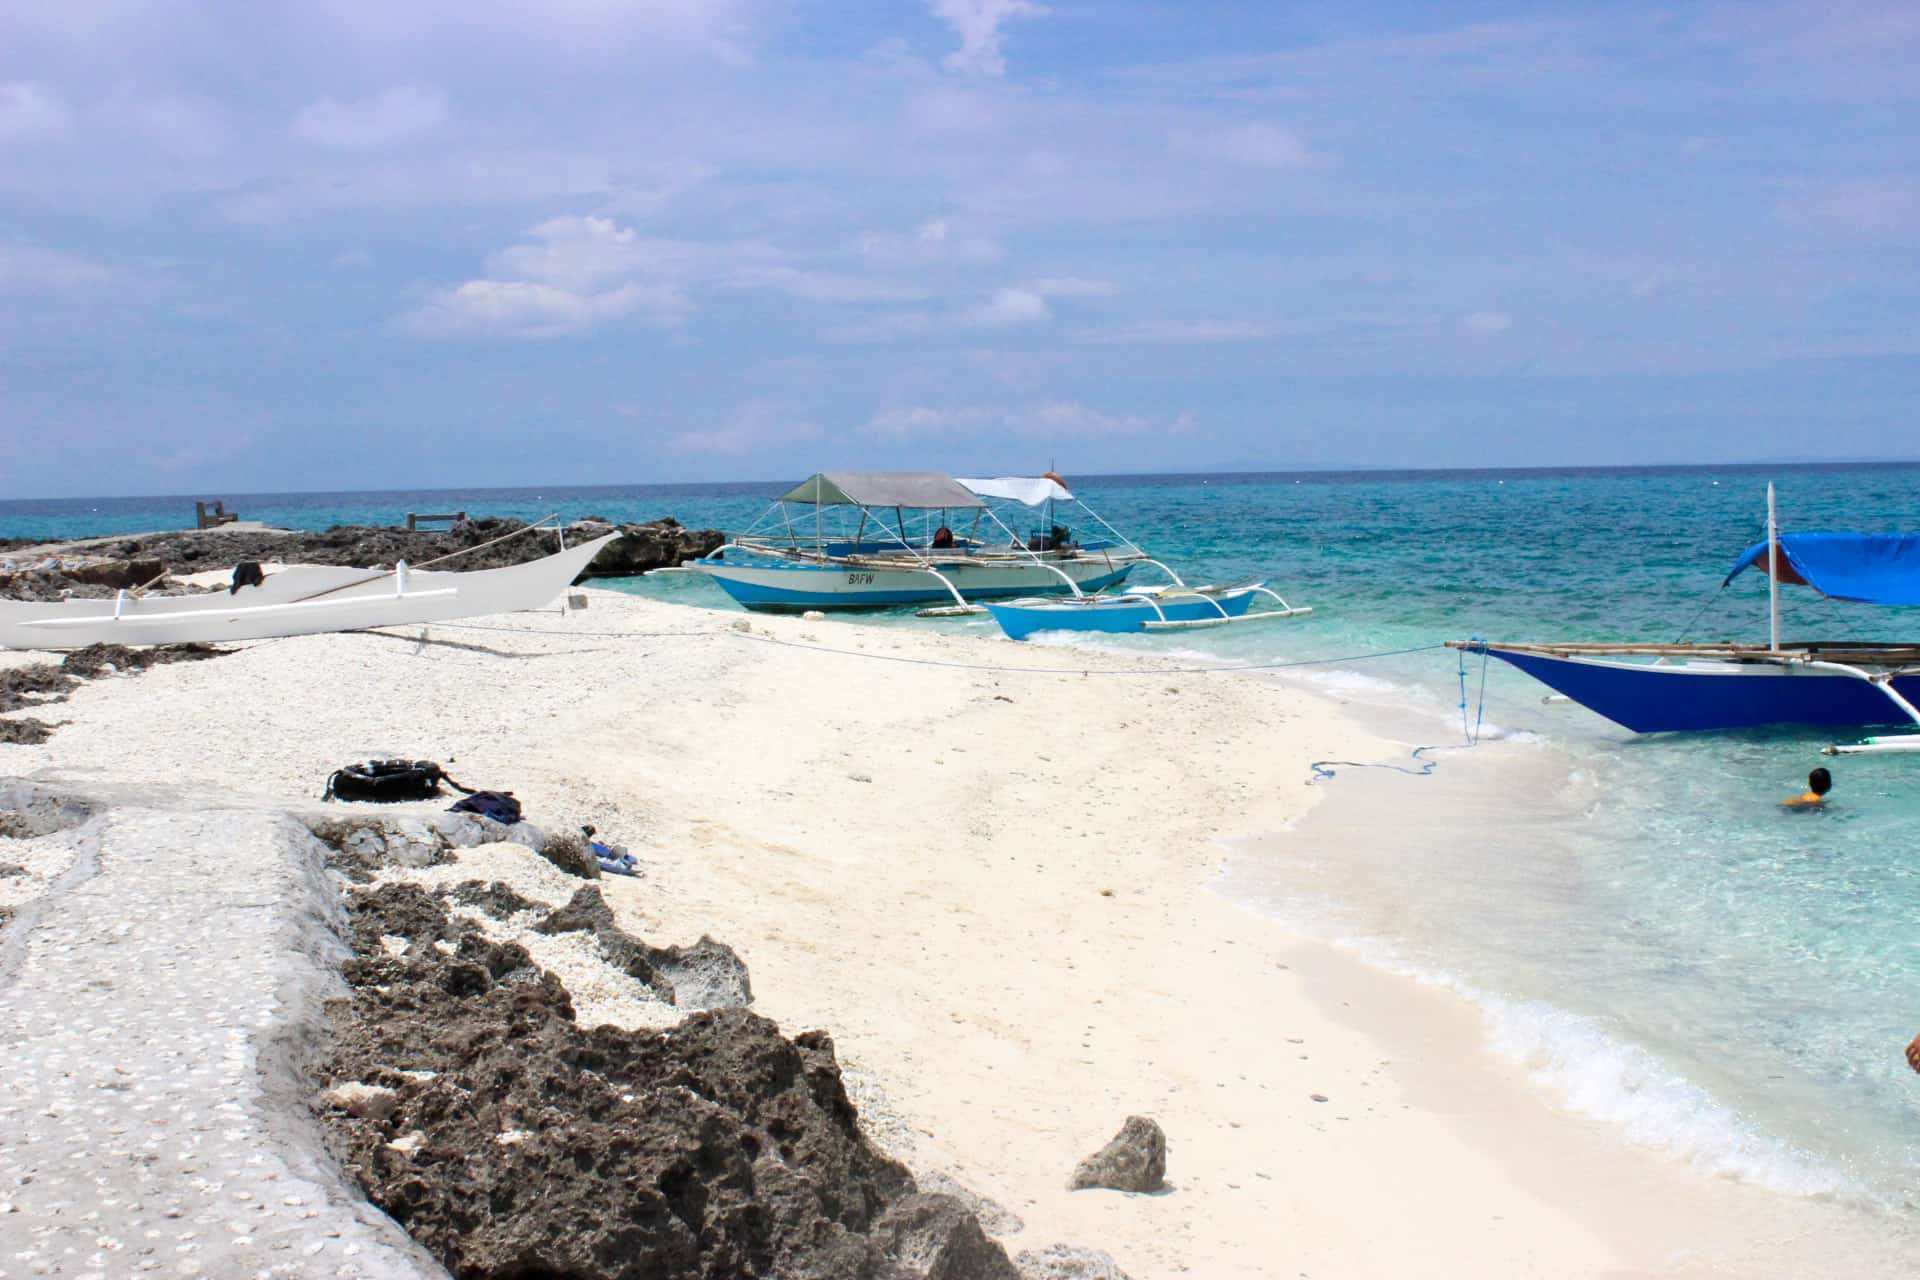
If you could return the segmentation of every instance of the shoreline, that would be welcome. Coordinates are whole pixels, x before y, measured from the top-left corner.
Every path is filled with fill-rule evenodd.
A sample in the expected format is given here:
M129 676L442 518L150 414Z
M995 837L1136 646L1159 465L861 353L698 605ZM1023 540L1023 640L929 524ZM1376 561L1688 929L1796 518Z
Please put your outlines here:
M1489 1053L1472 1007L1290 933L1219 893L1225 838L1281 829L1314 809L1305 762L1324 755L1382 759L1397 748L1322 691L1219 673L1117 678L1021 674L1018 667L1063 666L1063 648L693 608L592 590L590 610L569 620L523 615L405 635L320 636L252 645L223 660L80 688L50 744L0 753L0 768L158 785L226 776L233 798L267 806L305 798L315 764L385 753L436 756L467 783L515 790L551 829L589 821L640 855L648 876L607 892L617 914L664 944L711 933L737 949L752 971L757 1010L791 1033L817 1026L832 1032L857 1101L888 1119L877 1136L918 1172L940 1168L1026 1220L1009 1251L1067 1241L1108 1251L1130 1276L1390 1275L1504 1266L1511 1275L1690 1274L1675 1248L1746 1274L1820 1274L1755 1253L1749 1202L1772 1194L1723 1184L1632 1149L1602 1126L1560 1112ZM1070 1168L1135 1113L1154 1115L1169 1134L1168 1195L1065 1191ZM303 725L293 744L258 715L267 703ZM1087 670L1140 665L1138 656L1075 652ZM1526 1157L1541 1144L1567 1152L1574 1174ZM998 674L917 663L991 661Z

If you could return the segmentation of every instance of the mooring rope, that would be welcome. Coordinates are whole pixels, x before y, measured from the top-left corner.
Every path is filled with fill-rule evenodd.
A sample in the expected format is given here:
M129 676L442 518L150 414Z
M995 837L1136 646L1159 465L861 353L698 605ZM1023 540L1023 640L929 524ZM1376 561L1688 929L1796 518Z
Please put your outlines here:
M1309 784L1336 777L1335 766L1350 768L1375 768L1421 777L1432 775L1440 761L1424 757L1429 753L1469 749L1479 746L1483 729L1486 677L1489 654L1482 641L1478 697L1473 719L1469 724L1467 713L1468 708L1466 650L1459 650L1458 674L1460 689L1459 707L1464 741L1459 744L1429 744L1413 748L1408 758L1421 766L1417 769L1386 762L1359 762L1343 760L1322 760L1309 763L1313 774Z

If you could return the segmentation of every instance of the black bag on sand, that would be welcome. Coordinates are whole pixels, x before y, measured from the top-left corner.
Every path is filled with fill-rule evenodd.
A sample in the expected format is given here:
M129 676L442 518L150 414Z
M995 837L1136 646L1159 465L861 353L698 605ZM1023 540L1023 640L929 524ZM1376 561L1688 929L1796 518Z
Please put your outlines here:
M470 812L509 826L519 823L522 818L522 807L512 793L482 790L471 792L450 806L449 812Z
M437 763L429 761L376 760L350 764L335 771L328 779L322 800L335 800L385 803L426 799L441 794L439 785L443 782L459 791L470 793L472 789L463 786L446 775Z

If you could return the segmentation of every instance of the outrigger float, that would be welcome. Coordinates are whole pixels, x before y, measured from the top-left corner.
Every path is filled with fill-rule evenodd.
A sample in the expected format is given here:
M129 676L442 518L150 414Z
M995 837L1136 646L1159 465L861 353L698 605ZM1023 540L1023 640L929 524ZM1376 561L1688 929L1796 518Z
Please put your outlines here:
M1764 645L1717 644L1499 643L1479 639L1448 641L1449 647L1500 658L1563 695L1636 733L1707 731L1796 724L1829 727L1859 727L1920 721L1920 644L1846 641L1780 641L1779 586L1805 585L1831 599L1888 605L1920 605L1920 535L1818 532L1779 534L1773 486L1768 485L1768 538L1742 551L1721 586L1752 566L1762 566L1769 579L1769 642ZM1920 735L1870 738L1859 744L1827 747L1827 754L1920 752Z
M821 472L777 498L749 530L681 569L709 576L745 609L769 612L923 606L924 617L980 613L979 599L1061 593L1077 596L1120 584L1141 563L1157 563L1073 496L1058 476L957 480L935 472ZM1002 500L1041 512L1040 527L1022 537L987 500ZM1083 541L1055 518L1060 504L1071 504L1109 536Z
M1041 631L1132 633L1201 628L1277 620L1311 614L1311 607L1293 607L1262 582L1252 581L1224 586L1189 586L1176 577L1173 584L1162 586L1134 586L1115 592L1051 599L1029 599L985 606L1009 637L1019 641ZM1261 596L1271 599L1277 607L1249 613L1250 606Z

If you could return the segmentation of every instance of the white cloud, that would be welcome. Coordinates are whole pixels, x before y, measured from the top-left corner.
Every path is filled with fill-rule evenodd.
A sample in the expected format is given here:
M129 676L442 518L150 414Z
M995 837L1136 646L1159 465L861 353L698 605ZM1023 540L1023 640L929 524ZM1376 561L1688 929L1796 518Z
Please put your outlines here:
M675 290L630 284L598 293L579 293L534 281L473 280L441 293L398 321L398 329L413 336L434 339L482 337L545 339L580 335L644 307L663 319L677 312L684 303Z
M1140 415L1112 415L1072 401L1052 401L1027 414L1014 416L1012 420L1021 434L1042 435L1050 440L1066 438L1090 439L1191 434L1195 424L1190 414L1182 412L1170 420Z
M434 88L408 85L388 89L370 98L342 103L327 96L307 106L297 116L291 129L295 135L316 145L349 150L368 150L393 146L418 139L436 130L447 118L446 96Z
M63 137L71 128L72 116L63 99L50 88L31 82L0 83L0 142L33 141Z
M60 252L30 247L0 244L0 290L43 291L66 291L104 284L113 274L103 266Z
M548 220L530 229L526 234L531 243L512 246L489 257L488 272L494 276L538 281L575 289L589 289L604 281L631 275L676 254L658 242L643 242L634 230L618 226L613 220L594 216L566 216Z
M1180 435L1191 434L1195 425L1191 415L1183 412L1170 419L1141 415L1111 415L1077 402L1056 400L1025 408L991 410L980 408L943 409L924 406L890 408L875 413L863 427L862 433L894 443L958 430L1013 438L1043 436L1048 440Z
M1480 333L1494 333L1504 331L1511 327L1512 321L1508 315L1499 312L1479 311L1466 315L1462 320L1462 324L1469 330Z
M1111 295L1116 290L1110 282L1072 277L1048 277L1035 280L1026 287L1042 297L1082 297Z
M812 423L795 420L790 412L768 401L754 400L742 405L729 420L714 426L682 432L669 438L665 445L668 452L681 455L701 454L737 457L781 446L813 442L825 439L825 433Z
M1294 133L1263 123L1252 123L1209 133L1175 132L1173 142L1182 148L1239 164L1256 167L1279 168L1297 167L1308 163L1311 157L1304 143Z
M858 241L858 250L867 260L880 265L916 265L947 262L980 263L996 261L1002 257L1001 246L986 237L961 231L947 218L938 218L927 221L907 234L872 232L863 234Z
M1052 316L1043 296L1029 288L1004 288L997 291L991 299L969 311L966 317L969 323L990 327L1011 326L1045 321Z
M863 431L867 435L890 441L902 441L961 428L978 428L991 419L991 415L981 410L949 410L920 406L887 409L876 412L864 426Z
M1001 25L1012 18L1042 16L1048 10L1030 0L931 0L930 9L934 15L949 24L960 39L962 46L943 60L943 65L955 72L993 77L1003 76L1007 68L1001 45Z
M1270 323L1247 321L1153 321L1088 333L1082 336L1088 342L1118 344L1198 344L1258 341L1288 336L1286 331Z

